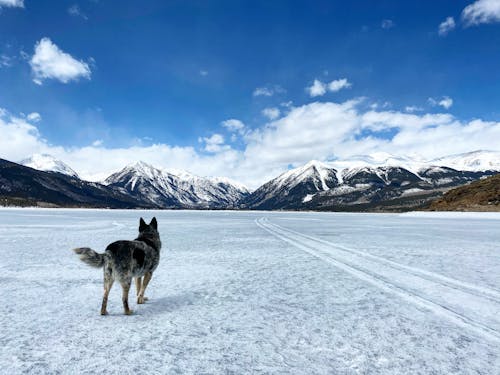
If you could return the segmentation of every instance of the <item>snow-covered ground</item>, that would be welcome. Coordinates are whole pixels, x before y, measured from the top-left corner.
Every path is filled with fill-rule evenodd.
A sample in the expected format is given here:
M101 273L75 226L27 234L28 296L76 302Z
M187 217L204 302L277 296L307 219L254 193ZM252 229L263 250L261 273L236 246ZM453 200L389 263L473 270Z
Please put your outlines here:
M69 374L81 373L162 374L500 374L500 214L363 214L228 212L0 209L0 373ZM148 290L149 302L143 305L131 304L135 315L125 316L122 312L120 287L115 284L108 304L109 316L99 316L102 293L102 271L86 267L70 249L88 245L101 252L113 240L135 238L139 216L149 219L157 217L164 247L161 261Z

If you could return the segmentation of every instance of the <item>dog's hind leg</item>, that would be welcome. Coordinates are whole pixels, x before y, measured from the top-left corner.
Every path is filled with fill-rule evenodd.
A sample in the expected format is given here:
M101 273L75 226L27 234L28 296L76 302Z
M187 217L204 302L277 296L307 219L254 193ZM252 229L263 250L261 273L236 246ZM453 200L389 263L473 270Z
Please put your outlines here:
M104 292L101 309L101 315L106 315L108 314L107 309L107 304L109 293L114 282L111 271L107 272L105 268L104 275Z
M144 296L145 291L152 277L152 273L150 272L146 272L142 281L142 287L137 299L137 303L139 304L143 304L144 302L148 300L148 298Z
M139 296L141 290L142 282L141 277L136 277L135 279L136 291L136 295Z
M131 315L132 314L132 310L130 310L128 303L128 297L131 284L131 278L127 280L121 281L122 291L122 300L124 309L124 313L127 315Z

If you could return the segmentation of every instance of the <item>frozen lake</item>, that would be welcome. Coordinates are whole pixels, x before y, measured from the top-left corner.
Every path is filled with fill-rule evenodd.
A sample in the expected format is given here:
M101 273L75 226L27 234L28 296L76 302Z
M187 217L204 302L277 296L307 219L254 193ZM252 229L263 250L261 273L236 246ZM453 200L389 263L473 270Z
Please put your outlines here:
M500 374L500 214L365 214L230 212L0 209L0 348L0 372L7 374L27 373L218 374ZM134 316L123 316L120 285L113 286L108 306L109 316L99 316L102 293L102 271L88 267L70 250L75 247L88 246L102 253L108 243L121 239L135 239L140 215L147 220L157 216L163 244L162 258L148 289L149 302L140 306L131 298Z

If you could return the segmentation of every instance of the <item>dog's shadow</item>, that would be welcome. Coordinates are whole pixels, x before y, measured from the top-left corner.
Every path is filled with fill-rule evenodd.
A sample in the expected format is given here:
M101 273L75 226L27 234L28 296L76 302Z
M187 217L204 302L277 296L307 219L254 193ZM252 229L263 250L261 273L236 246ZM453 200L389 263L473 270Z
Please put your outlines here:
M150 299L144 304L136 307L136 312L140 315L152 315L166 313L181 309L187 306L194 305L201 300L204 300L208 292L204 291L192 291L168 296L158 297Z

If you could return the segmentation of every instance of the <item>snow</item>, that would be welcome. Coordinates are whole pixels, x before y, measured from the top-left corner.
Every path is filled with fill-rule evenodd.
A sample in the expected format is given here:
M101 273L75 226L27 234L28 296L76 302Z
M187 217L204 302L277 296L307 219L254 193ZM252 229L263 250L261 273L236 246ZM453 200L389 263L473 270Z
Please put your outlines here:
M303 198L302 203L306 203L312 200L315 194L308 194Z
M0 209L0 265L1 269L0 308L0 367L5 374L24 373L50 374L57 373L148 373L217 374L221 373L364 374L498 374L500 361L500 213L438 213L374 214L199 211L147 211L44 209ZM110 315L103 317L98 314L102 295L102 271L86 267L70 250L77 246L89 246L101 252L113 240L135 238L139 216L147 220L156 215L164 245L161 262L148 288L149 301L144 305L131 304L135 315L123 316L118 284L112 288L108 308Z
M43 171L47 171L56 172L68 175L74 177L79 178L78 174L70 167L68 165L52 156L47 154L33 154L32 156L19 162L19 164L35 169Z
M409 196L421 193L421 192L425 192L425 190L418 188L411 188L406 190L400 195L403 196Z
M500 152L496 151L489 151L480 150L471 152L460 154L446 156L434 159L426 159L422 157L414 156L397 156L382 152L375 153L367 155L359 155L346 159L341 159L330 162L327 165L338 170L355 168L360 169L364 167L374 168L387 166L394 167L402 167L414 173L418 174L418 172L428 168L447 167L463 171L480 171L493 170L500 171ZM439 172L438 168L435 172Z
M306 181L312 182L316 191L326 191L328 190L337 184L334 177L338 171L333 170L326 164L316 160L312 160L304 165L287 171L267 183L260 188L265 187L271 191L269 192L279 192L284 189L289 191L294 187Z
M442 166L447 166L458 170L471 171L500 170L500 152L481 150L472 152L448 156L432 160L431 163Z
M142 161L140 161L129 165L108 177L103 183L109 185L117 183L129 187L131 191L138 192L144 197L155 203L163 198L167 198L175 200L181 204L190 206L197 205L204 206L212 202L226 202L226 204L233 203L239 200L241 196L248 193L248 189L240 184L234 183L228 179L222 178L206 178L197 176L183 170L175 169L160 169ZM147 186L142 186L143 182Z

